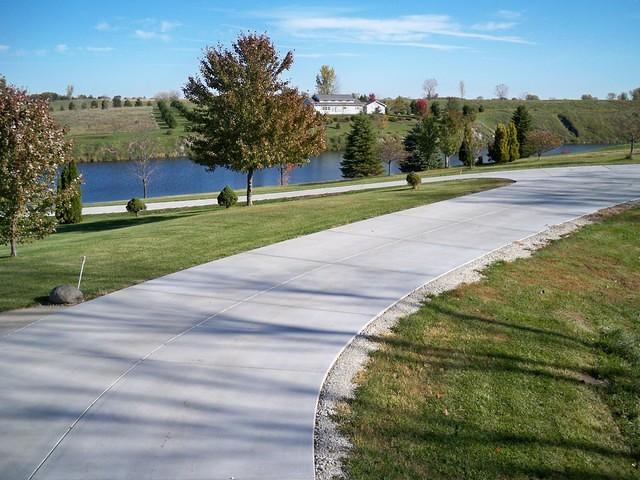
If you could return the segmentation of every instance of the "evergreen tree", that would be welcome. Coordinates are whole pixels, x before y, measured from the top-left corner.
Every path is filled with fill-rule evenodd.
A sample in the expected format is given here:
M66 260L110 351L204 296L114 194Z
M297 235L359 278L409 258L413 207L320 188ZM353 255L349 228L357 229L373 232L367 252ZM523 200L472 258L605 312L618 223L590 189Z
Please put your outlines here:
M80 176L75 161L72 159L69 163L64 166L58 180L58 197L62 199L57 202L56 207L56 217L61 224L72 224L81 222L82 218L81 190L77 187L80 183ZM63 195L70 187L75 190L69 195Z
M529 145L527 145L527 136L532 128L532 118L525 105L519 105L513 114L512 121L515 125L517 132L517 138L519 145L519 158L525 158L531 155L533 151Z
M472 146L473 140L473 131L471 127L470 123L466 123L464 127L462 142L459 151L459 159L465 166L472 167L475 162L475 157Z
M438 148L438 142L440 131L436 117L432 114L424 117L421 120L411 131L404 140L405 149L410 155L399 164L400 170L404 173L423 171L432 168L436 168L440 166L440 162L436 155Z
M376 138L370 119L364 114L357 115L353 123L352 128L347 138L347 142L343 161L341 163L341 169L343 177L350 178L380 175L383 169L377 154L376 143Z
M498 123L494 135L494 141L489 147L489 155L495 163L504 163L509 161L509 149L508 128L502 123Z
M507 127L508 159L508 161L512 162L520 158L519 154L519 150L520 146L518 139L518 134L517 129L514 123L511 121Z

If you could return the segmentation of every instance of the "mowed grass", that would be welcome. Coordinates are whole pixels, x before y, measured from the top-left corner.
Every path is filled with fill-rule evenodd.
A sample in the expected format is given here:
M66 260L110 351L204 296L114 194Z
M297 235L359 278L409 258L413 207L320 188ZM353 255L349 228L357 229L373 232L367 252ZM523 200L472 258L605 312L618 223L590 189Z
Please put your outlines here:
M536 253L532 258L490 267L482 281L427 300L419 312L401 320L390 336L377 339L381 345L360 377L355 399L338 414L343 429L355 446L347 461L348 479L640 479L640 207L586 227Z
M0 311L31 305L43 299L54 286L63 283L76 283L82 255L88 256L81 288L88 298L222 257L309 233L383 214L504 185L508 181L488 179L437 183L414 190L404 187L287 201L260 204L250 208L240 206L229 209L214 207L163 211L145 214L138 218L126 214L89 216L80 224L60 227L59 232L43 240L18 247L18 258L9 258L6 247L0 257Z

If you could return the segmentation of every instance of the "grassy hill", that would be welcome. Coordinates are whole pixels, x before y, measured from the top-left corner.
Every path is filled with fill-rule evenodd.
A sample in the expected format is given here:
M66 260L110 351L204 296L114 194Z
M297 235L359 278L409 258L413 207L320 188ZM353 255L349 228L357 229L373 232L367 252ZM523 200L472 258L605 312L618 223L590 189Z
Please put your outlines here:
M131 141L148 138L155 146L155 155L159 158L179 157L187 154L184 147L185 119L176 108L171 108L179 124L175 129L169 129L162 119L156 106L133 107L110 108L106 110L82 108L82 102L89 104L90 100L76 100L76 109L68 110L68 101L51 102L53 113L60 123L68 127L70 137L74 142L74 150L78 161L96 161L129 160L128 146ZM498 100L466 100L462 103L470 105L478 111L476 121L481 132L489 138L498 122L508 122L517 105L525 104L533 117L534 127L548 129L558 134L568 143L623 143L627 141L623 133L625 124L634 112L640 113L640 102L592 100L552 100L530 101ZM379 135L396 135L403 136L415 125L416 117L388 115L373 117L373 123ZM334 151L343 150L351 124L351 116L327 117L327 149Z

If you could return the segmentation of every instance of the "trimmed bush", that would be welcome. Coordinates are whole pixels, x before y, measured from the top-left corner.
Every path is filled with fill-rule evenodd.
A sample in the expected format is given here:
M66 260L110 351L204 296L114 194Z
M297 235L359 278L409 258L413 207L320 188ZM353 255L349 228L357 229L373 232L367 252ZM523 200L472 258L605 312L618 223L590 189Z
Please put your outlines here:
M127 203L126 208L126 210L130 213L132 213L136 215L136 217L139 216L139 212L146 210L146 205L141 199L137 198L133 198Z
M217 200L219 205L228 208L236 204L238 199L237 194L229 186L225 186L219 194Z
M408 185L410 185L415 191L420 186L421 182L421 178L418 174L414 172L410 172L406 177L406 181Z

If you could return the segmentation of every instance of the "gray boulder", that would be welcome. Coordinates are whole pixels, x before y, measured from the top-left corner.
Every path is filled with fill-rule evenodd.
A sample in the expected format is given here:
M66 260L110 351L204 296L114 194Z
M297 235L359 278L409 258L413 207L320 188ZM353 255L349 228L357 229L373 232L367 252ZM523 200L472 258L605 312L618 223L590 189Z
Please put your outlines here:
M75 304L80 303L84 301L84 297L81 291L74 286L65 284L57 286L51 290L48 299L50 303L57 304Z

